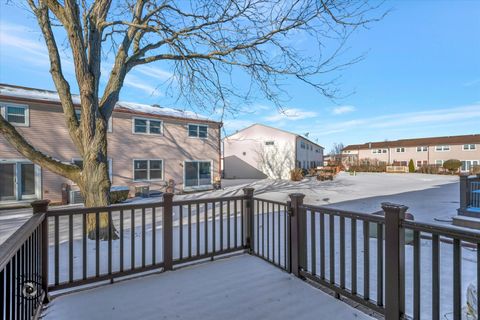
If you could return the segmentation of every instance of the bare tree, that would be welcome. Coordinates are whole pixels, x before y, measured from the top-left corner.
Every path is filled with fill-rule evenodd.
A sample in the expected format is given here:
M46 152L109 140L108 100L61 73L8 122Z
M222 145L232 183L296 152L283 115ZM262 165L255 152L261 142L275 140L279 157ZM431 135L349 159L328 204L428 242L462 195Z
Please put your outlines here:
M344 149L344 144L340 142L341 143L334 143L331 150L330 151L329 155L333 156L341 154L343 149Z
M369 17L374 9L366 0L293 0L279 2L275 0L129 0L121 1L101 0L25 0L37 20L48 50L50 62L50 72L59 95L70 136L83 160L83 168L61 162L37 150L16 131L4 118L0 116L0 132L24 156L40 166L74 181L79 187L88 207L109 205L109 184L106 131L108 123L127 74L135 67L155 62L167 64L173 72L172 90L192 104L203 108L209 106L227 111L233 98L249 99L258 93L273 101L280 107L283 81L290 76L312 86L327 97L333 97L337 92L334 80L324 78L325 74L339 70L359 59L341 62L336 59L344 50L345 41L354 29L376 19ZM69 82L65 79L58 44L65 40L66 48L72 55L80 99L81 117L77 118ZM101 86L102 59L113 58L113 65L104 85ZM251 86L244 88L235 85L235 72L246 74L252 79ZM311 43L310 52L299 50L294 42L299 35L305 35ZM108 220L102 215L100 231L102 239L108 236ZM89 218L89 231L95 230L95 220Z
M294 159L295 152L294 147L290 144L275 144L266 145L263 141L255 151L257 155L257 162L260 170L264 172L269 178L276 179L289 179L290 172L295 166L295 157Z

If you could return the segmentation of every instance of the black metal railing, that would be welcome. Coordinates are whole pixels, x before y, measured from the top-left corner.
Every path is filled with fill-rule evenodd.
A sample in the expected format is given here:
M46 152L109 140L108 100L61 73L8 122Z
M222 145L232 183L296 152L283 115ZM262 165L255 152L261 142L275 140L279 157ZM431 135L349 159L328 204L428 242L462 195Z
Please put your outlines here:
M44 214L39 214L32 217L10 237L6 241L0 245L0 314L3 319L31 319L34 315L38 314L46 293L42 289L42 258L41 243L44 232L42 228L42 223L44 220Z

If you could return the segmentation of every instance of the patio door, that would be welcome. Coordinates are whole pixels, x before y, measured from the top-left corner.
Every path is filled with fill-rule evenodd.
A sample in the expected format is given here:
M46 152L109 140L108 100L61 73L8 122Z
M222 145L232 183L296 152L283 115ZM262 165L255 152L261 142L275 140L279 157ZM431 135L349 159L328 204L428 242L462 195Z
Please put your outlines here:
M28 162L23 162L14 161L0 163L0 201L10 201L34 199L38 197L37 190L39 189L40 169L33 164Z
M478 160L464 160L466 161L461 161L462 163L461 171L469 171L473 168L471 167L478 166L480 163L480 161Z
M16 167L15 163L0 163L0 201L16 200Z
M211 185L212 181L211 176L211 161L186 161L184 168L184 180L185 178L184 185L188 188L192 188Z

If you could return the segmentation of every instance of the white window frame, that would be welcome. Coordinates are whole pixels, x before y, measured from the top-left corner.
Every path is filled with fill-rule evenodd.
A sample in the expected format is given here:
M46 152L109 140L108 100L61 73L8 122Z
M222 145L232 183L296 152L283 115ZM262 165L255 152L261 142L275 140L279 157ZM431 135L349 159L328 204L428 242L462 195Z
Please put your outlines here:
M132 134L141 135L164 136L163 135L164 130L163 128L164 124L163 120L154 118L136 117L132 117ZM146 126L147 132L143 133L144 132L135 132L135 121L136 119L141 120L145 120L146 122ZM151 133L150 130L150 120L160 122L160 133ZM156 159L151 159L154 160Z
M200 139L208 139L209 126L206 124L200 124L192 123L188 123L187 126L187 135L189 138ZM197 135L195 136L190 136L190 128L188 128L192 125L197 126ZM199 134L200 130L199 129L200 126L205 127L206 127L207 130L206 137L200 137Z
M405 147L397 147L396 150L397 153L405 153L406 150Z
M417 146L416 148L416 152L427 152L428 150L428 146Z
M449 152L450 150L450 145L439 145L435 146L435 152ZM437 149L440 148L440 150Z
M165 181L164 176L165 178L164 171L164 160L162 159L133 159L132 162L132 181L136 182L147 181ZM135 161L147 161L147 179L135 179L135 174L134 176L135 170ZM162 161L162 166L161 170L162 174L162 178L160 179L150 179L150 161Z
M112 158L108 158L107 161L108 161L109 169L109 176L111 183L113 180L113 162ZM74 164L74 161L82 161L83 163L83 158L77 157L75 157L71 159L71 164Z
M107 128L107 132L110 133L113 131L113 127L112 122L113 114L109 117ZM77 119L80 123L81 115L81 109L77 108L75 108L75 113L77 117Z
M444 160L435 160L435 165L438 165L443 166Z
M6 120L11 124L14 126L23 127L29 127L30 124L29 119L29 105L21 104L6 102L0 102L0 110L1 114L4 118ZM7 108L10 107L25 108L25 121L26 122L22 123L11 122L7 120Z
M477 150L476 145L477 144L463 144L462 146L462 150L465 151L475 151ZM465 146L468 146L468 148L465 148ZM474 146L473 147L473 148L470 147Z
M211 160L184 160L183 163L183 185L184 190L204 189L213 185L214 173L213 161ZM210 184L206 185L192 186L186 186L186 163L189 162L209 162L210 166L211 172L210 171L211 179Z
M462 172L466 172L470 171L468 170L463 169L465 163L468 162L470 163L470 169L473 165L474 166L480 165L480 159L477 160L475 159L471 160L463 160L461 161L462 163L462 167L461 165L460 169ZM475 165L471 162L477 162L477 164Z

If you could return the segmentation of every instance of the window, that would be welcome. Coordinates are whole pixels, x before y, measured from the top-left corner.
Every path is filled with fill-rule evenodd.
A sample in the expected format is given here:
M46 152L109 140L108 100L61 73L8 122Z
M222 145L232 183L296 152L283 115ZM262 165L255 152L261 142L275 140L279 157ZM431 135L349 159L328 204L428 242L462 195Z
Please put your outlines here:
M136 181L163 180L163 160L134 160L134 169L133 180Z
M107 163L108 167L109 177L111 182L113 178L113 172L112 159L109 158ZM83 169L83 159L79 158L73 158L71 162L71 163L76 165L81 169Z
M450 150L450 146L448 145L440 145L442 146L437 146L435 147L435 151L441 152L448 151Z
M274 145L274 141L265 141L265 145Z
M185 161L184 169L185 183L185 187L196 188L194 187L208 186L212 184L211 167L212 166L210 161Z
M422 161L417 161L416 164L417 167L421 167L422 165Z
M426 146L420 146L416 148L416 151L419 152L426 152L428 151L428 147Z
M189 137L207 138L208 125L203 125L189 124L188 127L188 133Z
M305 149L305 142L303 141L301 141L300 146L302 149Z
M109 119L108 123L107 132L112 132L112 115ZM81 117L81 109L75 109L75 113L77 117L77 119L80 123Z
M141 118L133 118L133 132L139 134L146 134L161 135L162 133L162 121L158 120L149 119Z
M476 150L476 145L474 144L464 144L463 146L463 150L468 151Z
M399 153L404 153L405 152L405 148L403 147L399 148L396 148L396 152Z
M13 125L20 126L29 126L29 107L25 105L9 104L0 105L0 111L3 117L9 122Z
M372 150L372 153L375 154L387 153L387 149L376 149Z
M442 166L444 161L442 160L436 160L435 163L437 166Z

